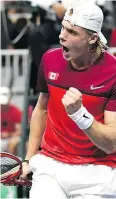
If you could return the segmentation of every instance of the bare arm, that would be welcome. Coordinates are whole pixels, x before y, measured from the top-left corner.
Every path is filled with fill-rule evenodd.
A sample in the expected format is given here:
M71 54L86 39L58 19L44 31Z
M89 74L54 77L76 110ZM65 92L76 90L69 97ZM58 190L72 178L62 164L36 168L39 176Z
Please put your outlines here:
M46 123L47 109L48 98L49 98L48 94L40 93L40 95L38 101L32 114L30 125L30 130L29 141L27 153L25 159L30 159L37 151L40 145L43 133L44 133Z
M99 148L108 154L112 153L116 151L116 112L106 111L104 113L104 124L101 123L94 120L93 124L87 129L85 130L84 131L91 141Z
M14 136L21 136L21 125L22 124L19 123L15 124L15 131L13 135Z

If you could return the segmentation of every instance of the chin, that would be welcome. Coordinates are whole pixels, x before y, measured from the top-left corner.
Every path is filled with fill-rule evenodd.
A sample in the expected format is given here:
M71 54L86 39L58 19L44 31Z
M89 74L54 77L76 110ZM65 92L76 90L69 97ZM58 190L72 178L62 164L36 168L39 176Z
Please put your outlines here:
M63 54L63 58L68 61L71 61L73 59L69 56L65 56L67 55Z

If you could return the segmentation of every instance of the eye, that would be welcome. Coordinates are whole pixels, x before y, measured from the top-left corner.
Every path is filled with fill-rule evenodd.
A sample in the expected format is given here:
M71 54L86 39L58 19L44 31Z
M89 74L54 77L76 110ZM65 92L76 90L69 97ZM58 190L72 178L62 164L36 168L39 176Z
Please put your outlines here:
M62 30L64 30L64 26L62 24L61 29Z
M68 29L68 32L71 34L75 33L70 29Z
M75 30L68 29L68 32L73 35L75 36L78 35L77 32L73 31Z

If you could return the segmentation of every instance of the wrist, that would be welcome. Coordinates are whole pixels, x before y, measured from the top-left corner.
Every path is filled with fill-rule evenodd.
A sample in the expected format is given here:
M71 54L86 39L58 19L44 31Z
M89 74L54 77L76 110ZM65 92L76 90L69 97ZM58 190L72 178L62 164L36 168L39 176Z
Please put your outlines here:
M21 162L24 162L28 164L29 164L29 160L27 159L25 159Z
M94 116L93 118L92 113L91 115L83 105L77 112L71 115L68 114L69 117L77 124L80 129L85 130L83 129L88 129L92 124L94 120Z

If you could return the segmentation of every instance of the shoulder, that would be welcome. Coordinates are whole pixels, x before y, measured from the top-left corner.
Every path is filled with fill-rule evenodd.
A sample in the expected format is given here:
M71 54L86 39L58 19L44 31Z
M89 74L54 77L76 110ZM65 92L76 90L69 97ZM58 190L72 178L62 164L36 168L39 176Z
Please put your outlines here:
M9 104L11 112L12 111L13 112L17 112L21 114L21 110L16 106L12 104Z
M116 57L110 53L106 51L105 52L105 60L106 64L107 64L114 67L116 70Z
M56 59L63 58L62 51L62 49L60 48L53 48L55 49L50 49L47 51L46 52L45 54L44 52L43 59L45 61L51 59L53 60L51 61L56 61Z

